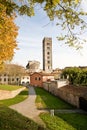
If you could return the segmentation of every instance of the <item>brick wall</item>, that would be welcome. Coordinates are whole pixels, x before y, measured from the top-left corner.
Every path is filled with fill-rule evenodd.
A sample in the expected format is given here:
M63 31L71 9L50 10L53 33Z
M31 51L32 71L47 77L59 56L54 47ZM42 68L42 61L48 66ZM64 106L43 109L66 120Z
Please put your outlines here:
M42 84L42 75L38 73L35 73L31 75L30 78L30 84L33 86L40 86L41 88Z

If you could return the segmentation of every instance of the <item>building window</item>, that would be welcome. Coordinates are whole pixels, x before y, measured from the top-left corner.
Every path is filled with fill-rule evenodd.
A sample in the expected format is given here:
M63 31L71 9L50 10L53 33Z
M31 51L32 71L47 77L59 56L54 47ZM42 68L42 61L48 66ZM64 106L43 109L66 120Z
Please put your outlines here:
M17 82L19 79L20 78L16 78Z
M22 83L23 84L25 84L24 80Z
M0 80L1 81L2 81L1 77Z
M50 50L50 47L47 47L48 50Z
M47 61L49 65L50 62L51 61Z
M40 76L39 78L39 82L41 80Z
M51 52L47 52L48 56L50 53Z
M26 78L29 79L29 77Z
M35 80L37 80L37 77L35 77Z
M47 45L50 45L50 43L47 43Z
M12 81L14 81L14 78L12 78Z
M6 74L3 75L6 76Z
M4 78L4 82L6 82L6 78Z

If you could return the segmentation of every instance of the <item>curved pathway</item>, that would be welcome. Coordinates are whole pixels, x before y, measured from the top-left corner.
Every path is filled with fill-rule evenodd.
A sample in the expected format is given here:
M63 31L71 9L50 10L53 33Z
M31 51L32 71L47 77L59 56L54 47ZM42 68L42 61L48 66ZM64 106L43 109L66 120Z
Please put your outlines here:
M45 125L41 119L39 118L39 114L44 111L40 110L39 111L36 107L35 103L36 95L34 88L29 86L29 97L25 100L24 101L14 105L13 105L9 107L17 111L23 115L29 118L30 118L36 122L41 124L45 126Z
M33 87L29 87L29 97L25 100L24 101L14 105L13 105L9 107L17 111L23 115L33 120L41 125L43 125L45 128L45 125L41 119L40 120L39 114L42 112L46 112L50 110L38 110L36 107L35 103L36 95L35 91ZM56 112L61 113L83 113L87 114L87 112L85 112L82 110L78 109L70 110L65 110L67 109L63 110L59 109L61 110L55 110ZM51 114L51 111L50 112Z

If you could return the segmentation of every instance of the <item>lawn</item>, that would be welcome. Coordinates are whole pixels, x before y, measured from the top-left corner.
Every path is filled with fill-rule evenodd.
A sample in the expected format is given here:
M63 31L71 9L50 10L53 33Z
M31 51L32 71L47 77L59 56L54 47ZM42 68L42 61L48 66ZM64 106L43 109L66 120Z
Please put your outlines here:
M10 99L0 100L0 104L2 104L6 106L10 106L11 105L16 104L23 101L24 100L28 97L28 89L26 89L21 92L15 97Z
M37 95L36 102L35 100L38 109L44 109L42 108L53 109L69 109L74 107L64 101L53 95L41 88L35 88L35 90Z
M46 113L42 113L40 116L42 120L47 124L45 125L49 128L47 129L54 130L87 130L87 115L81 114L69 114L71 113L67 114L57 114L57 116L51 116L51 115Z
M6 90L11 91L16 90L23 87L23 86L10 85L0 85L0 90Z
M55 116L52 116L52 115L48 113L44 113L40 114L40 117L44 122L49 130L87 130L87 113L86 115L77 113L66 113L68 114L61 113L57 113L56 111ZM35 88L37 94L36 103L38 107L39 108L43 108L58 109L66 109L73 108L72 106L61 100L57 97L54 96L41 88Z
M75 130L87 130L87 114L83 114L75 113L64 114L56 113L56 115L65 121L69 124L73 126L75 128L77 129Z
M7 107L0 105L0 130L46 130L46 129L40 126L28 118L27 118L23 116L17 112Z

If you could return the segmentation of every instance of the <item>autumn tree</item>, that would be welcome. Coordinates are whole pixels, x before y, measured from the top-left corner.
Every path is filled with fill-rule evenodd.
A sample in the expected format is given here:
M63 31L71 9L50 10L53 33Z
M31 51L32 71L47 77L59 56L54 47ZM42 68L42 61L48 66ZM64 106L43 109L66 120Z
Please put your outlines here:
M5 73L10 76L21 76L27 73L26 72L26 71L24 67L20 65L16 64L6 64L5 63L4 68L2 72L3 73Z
M18 28L15 24L14 22L15 16L14 14L10 15L10 16L6 14L6 9L4 5L0 4L0 67L2 67L3 63L8 60L11 60L14 54L14 49L16 49L17 45L16 40Z

